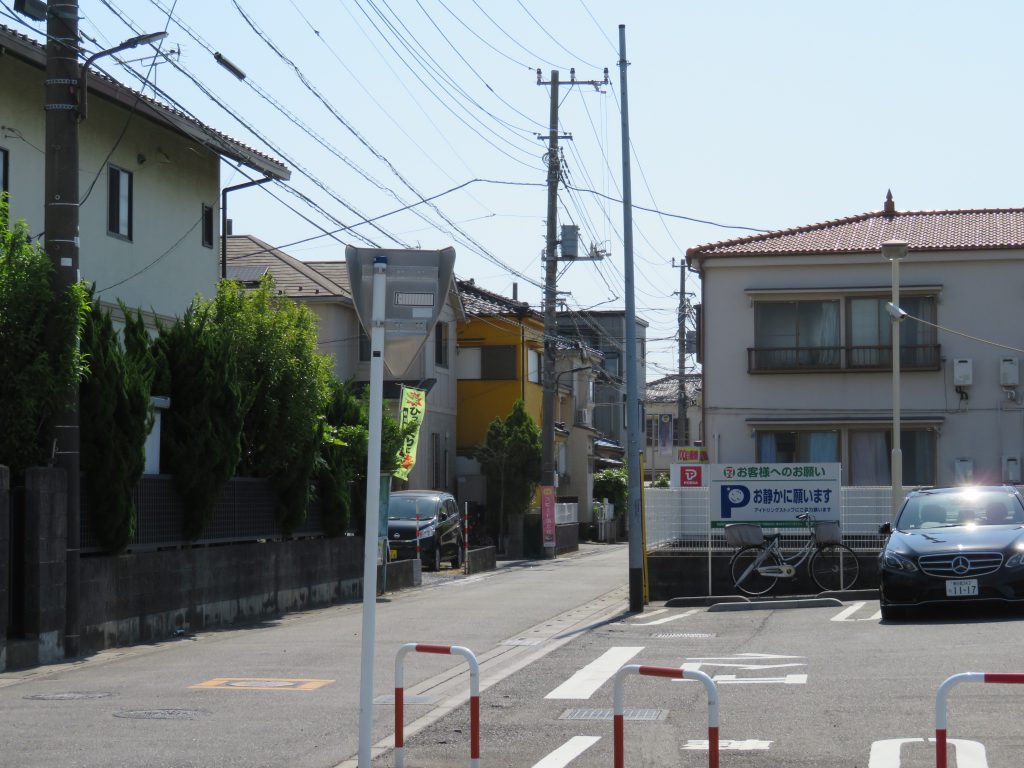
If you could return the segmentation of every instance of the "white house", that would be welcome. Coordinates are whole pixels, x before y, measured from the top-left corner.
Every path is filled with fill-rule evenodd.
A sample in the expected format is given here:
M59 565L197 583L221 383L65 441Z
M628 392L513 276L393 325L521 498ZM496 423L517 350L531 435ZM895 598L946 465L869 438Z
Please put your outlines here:
M287 179L291 173L283 164L179 112L93 71L88 82L88 118L79 124L80 270L82 279L95 284L100 300L113 306L120 297L130 306L167 318L181 314L197 293L211 298L220 275L219 240L220 163L222 158L244 165L260 177ZM45 129L44 98L45 48L9 28L0 25L0 189L9 193L12 218L25 220L33 234L44 232Z
M883 241L906 240L909 250L899 265L900 308L909 315L900 324L901 441L904 485L1021 481L1020 464L1024 449L1024 410L1019 369L1024 339L1020 313L1024 274L1024 209L921 211L896 211L890 194L882 210L806 226L695 247L687 251L688 264L700 275L699 359L703 367L703 437L713 462L842 462L844 485L889 485L893 409L890 301L893 269L880 250Z
M362 331L351 296L348 270L345 261L301 261L251 235L236 235L227 237L228 277L253 285L269 270L282 294L309 307L319 317L319 351L334 357L334 374L342 381L368 382L370 377L370 345L368 336ZM457 388L455 365L456 322L464 316L454 280L435 328L407 371L393 374L385 369L385 400L397 401L401 384L428 389L426 413L420 431L417 458L407 484L409 488L428 488L455 492L455 467Z

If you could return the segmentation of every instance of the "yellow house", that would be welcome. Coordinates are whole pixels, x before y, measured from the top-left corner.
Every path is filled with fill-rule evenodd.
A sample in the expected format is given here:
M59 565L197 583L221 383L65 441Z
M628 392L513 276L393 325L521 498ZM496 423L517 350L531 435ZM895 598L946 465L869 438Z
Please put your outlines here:
M473 280L458 280L458 286L465 310L465 320L459 323L457 334L457 398L458 402L457 451L460 456L469 456L484 440L489 426L496 417L506 418L516 400L523 399L528 413L539 426L542 422L542 391L541 372L544 332L543 316L526 303L492 293L476 286Z

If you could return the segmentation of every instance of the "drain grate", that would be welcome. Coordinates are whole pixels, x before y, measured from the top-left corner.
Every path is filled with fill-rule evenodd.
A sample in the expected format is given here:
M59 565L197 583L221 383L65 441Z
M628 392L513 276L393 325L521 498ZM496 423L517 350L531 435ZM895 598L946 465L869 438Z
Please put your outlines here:
M654 639L706 639L715 637L716 633L665 633L652 635Z
M62 692L60 693L49 693L29 695L22 697L28 700L57 701L67 701L78 700L99 699L114 696L109 692Z
M113 715L119 718L149 720L197 720L211 713L207 710L195 709L159 709L157 710L138 710L117 712Z
M612 721L614 716L614 709L573 708L565 710L558 718L562 720L599 720ZM632 709L626 708L624 712L624 720L631 721L641 721L652 722L664 720L667 716L668 711L663 709Z

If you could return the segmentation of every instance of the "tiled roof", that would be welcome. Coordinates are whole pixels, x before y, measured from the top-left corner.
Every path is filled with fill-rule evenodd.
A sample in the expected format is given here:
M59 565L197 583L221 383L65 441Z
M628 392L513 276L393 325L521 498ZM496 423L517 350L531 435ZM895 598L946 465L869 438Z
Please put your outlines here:
M475 285L474 280L457 280L457 285L462 298L467 316L492 316L513 315L519 317L528 317L539 321L543 319L541 314L530 308L529 303L517 301L483 289Z
M346 295L351 296L351 287L348 269L345 261L306 261L305 264L318 272L343 290Z
M647 382L644 400L650 402L677 403L679 391L678 387L679 377L675 375L669 375L656 380ZM686 374L685 378L686 384L686 393L689 401L693 402L702 389L702 378L700 374Z
M995 209L920 211L895 211L890 197L886 209L811 225L697 246L687 250L688 260L717 256L879 252L882 243L888 240L905 240L911 251L946 251L1024 248L1024 209Z
M337 284L318 270L252 236L246 235L235 235L227 237L227 261L229 269L241 267L266 268L273 274L278 290L288 297L305 299L330 298L351 301L347 288Z
M88 86L89 92L94 92L161 123L205 145L218 154L239 162L274 178L286 180L290 177L290 170L280 161L242 143L201 122L190 115L131 88L90 68ZM45 70L46 60L45 47L29 37L0 23L0 53L11 53Z

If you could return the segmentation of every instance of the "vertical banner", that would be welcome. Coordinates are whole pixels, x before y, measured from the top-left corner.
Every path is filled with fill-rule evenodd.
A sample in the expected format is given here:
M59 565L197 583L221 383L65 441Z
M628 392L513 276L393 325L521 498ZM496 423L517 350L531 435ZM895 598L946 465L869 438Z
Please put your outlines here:
M400 402L400 425L403 430L410 424L415 424L415 429L405 440L399 452L399 461L394 476L402 480L407 480L410 472L415 463L418 444L419 432L424 416L426 405L426 391L410 387L402 386Z
M658 451L659 455L671 455L673 443L672 437L673 425L673 419L672 414L660 414L658 418Z
M552 486L541 486L541 515L543 543L545 547L555 548L556 541L555 488Z

